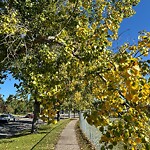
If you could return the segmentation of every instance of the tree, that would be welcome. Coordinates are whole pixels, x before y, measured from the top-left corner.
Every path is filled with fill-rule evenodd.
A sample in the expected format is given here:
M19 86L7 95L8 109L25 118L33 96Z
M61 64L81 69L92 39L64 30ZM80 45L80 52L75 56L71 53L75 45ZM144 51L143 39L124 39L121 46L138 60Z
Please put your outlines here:
M149 95L149 81L145 79L145 75L149 74L149 60L145 62L142 58L148 54L149 50L149 32L140 33L138 44L133 45L127 43L119 47L117 54L113 51L112 42L118 38L118 30L123 19L132 16L134 13L133 6L137 5L140 0L124 0L120 1L108 0L90 0L49 1L45 0L33 1L11 1L3 2L3 7L1 10L1 18L2 22L0 31L3 50L1 50L4 55L2 56L3 70L10 69L15 78L22 80L21 84L18 86L20 91L25 94L31 94L35 101L35 109L39 103L44 107L42 114L46 114L53 119L56 112L55 107L57 103L62 104L71 100L66 101L70 96L76 98L72 102L78 105L80 103L82 109L90 109L90 113L85 113L88 122L100 128L103 135L100 140L104 144L102 149L111 149L117 142L122 141L126 149L136 149L139 145L145 149L149 149L149 131L147 107L150 102ZM36 117L38 117L38 112L35 110ZM111 119L112 116L116 118L115 120ZM108 126L106 131L104 126ZM86 107L83 105L87 102ZM35 117L34 122L37 121ZM120 118L118 118L119 113Z
M28 112L32 112L33 110L33 102L29 101L24 97L20 98L22 97L18 97L13 95L9 95L5 102L6 108L6 112L17 114L22 114L22 113L24 114Z
M4 101L2 95L0 95L0 113L4 112Z
M35 103L39 103L38 100L41 94L46 93L51 89L55 89L55 85L49 89L49 85L46 89L42 89L43 85L42 82L47 80L52 77L53 74L57 73L57 66L61 63L66 61L65 57L62 57L67 54L60 51L59 45L63 45L57 40L57 36L69 21L68 15L72 12L74 6L70 5L64 6L63 2L51 1L44 0L42 1L12 1L2 2L3 6L1 10L1 16L2 21L1 26L1 37L2 45L3 49L1 51L4 55L1 60L2 60L2 64L5 64L7 70L11 70L15 78L23 80L22 87L25 94L30 94L34 97ZM41 81L40 85L37 85L37 77ZM56 52L52 50L54 45L58 50ZM38 113L35 112L35 121ZM58 24L58 22L62 22L62 24ZM50 71L49 75L45 75ZM44 59L46 55L47 59ZM29 67L23 67L27 65ZM44 79L45 76L43 74L47 77ZM72 28L71 26L68 28Z

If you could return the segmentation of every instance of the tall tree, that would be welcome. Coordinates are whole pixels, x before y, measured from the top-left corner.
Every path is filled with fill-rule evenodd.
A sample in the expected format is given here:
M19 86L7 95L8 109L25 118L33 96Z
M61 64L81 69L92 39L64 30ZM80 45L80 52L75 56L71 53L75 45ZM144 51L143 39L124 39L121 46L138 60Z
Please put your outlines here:
M89 123L99 127L103 134L100 140L103 144L102 149L111 149L118 141L122 141L126 148L136 149L139 145L145 149L149 149L149 135L150 131L148 123L147 106L150 102L149 95L149 82L143 77L149 73L149 61L145 61L141 59L149 53L149 32L142 33L139 37L139 41L136 45L124 44L119 48L117 53L113 53L112 42L118 38L118 30L123 19L130 17L134 14L133 6L137 5L140 0L79 0L63 0L53 1L43 0L33 1L29 0L23 1L2 1L3 7L1 10L1 19L0 30L2 45L1 53L3 53L2 59L3 70L10 69L15 78L22 80L22 83L18 86L20 91L33 96L35 101L35 109L39 103L45 108L42 113L48 114L52 119L55 114L56 103L63 104L70 95L75 98L76 102L83 104L82 109L91 109L90 113L84 113ZM111 119L112 116L116 116L121 114L119 119ZM107 130L103 130L105 126L109 126ZM36 116L38 117L38 112L35 111ZM86 107L84 102L87 102ZM37 121L35 117L34 122Z
M0 95L0 113L4 112L4 107L5 103L4 105L4 100L1 94Z

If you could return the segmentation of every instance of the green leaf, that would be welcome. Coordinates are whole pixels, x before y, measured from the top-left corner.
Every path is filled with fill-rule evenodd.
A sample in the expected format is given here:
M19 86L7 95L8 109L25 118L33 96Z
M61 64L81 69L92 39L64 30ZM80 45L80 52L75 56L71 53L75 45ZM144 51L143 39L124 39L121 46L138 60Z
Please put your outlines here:
M75 0L69 0L69 2L74 3L77 1Z
M104 127L102 125L102 128L101 126L99 130L103 133L104 131Z
M146 144L146 150L150 150L150 144Z
M124 149L126 150L127 149L127 145L124 145Z
M110 138L110 133L108 131L106 134L106 137Z
M101 150L105 150L105 147L103 146L102 145Z
M112 146L114 146L118 145L117 144L116 140L115 142L114 140L112 144L114 145Z
M113 145L112 144L108 146L109 149L113 149Z

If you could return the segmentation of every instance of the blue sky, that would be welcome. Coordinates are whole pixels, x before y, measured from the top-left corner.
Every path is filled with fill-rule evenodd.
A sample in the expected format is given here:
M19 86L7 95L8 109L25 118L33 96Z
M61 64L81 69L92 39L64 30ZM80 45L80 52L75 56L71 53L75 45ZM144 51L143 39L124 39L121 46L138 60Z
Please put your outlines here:
M118 41L119 45L120 44L126 41L128 42L132 42L137 41L138 36L138 32L144 30L150 31L150 0L141 0L141 2L135 7L136 13L133 17L125 19L121 24L121 26L119 32L120 34L123 33L120 37ZM16 88L14 88L14 83L19 83L15 80L9 75L7 80L6 80L5 84L1 85L0 86L0 94L4 95L4 99L6 99L9 95L10 94L15 94L16 92ZM150 59L150 55L148 55L147 59Z
M136 14L133 16L124 20L121 24L120 30L120 34L123 33L120 37L120 42L128 41L133 42L134 40L137 41L138 36L138 32L143 30L150 31L150 0L141 0L141 2L135 7L133 8L136 10Z
M14 86L15 83L19 83L17 80L13 79L11 75L8 75L8 77L4 84L0 85L0 94L4 96L3 99L4 97L4 101L10 94L15 95L16 91L16 88Z

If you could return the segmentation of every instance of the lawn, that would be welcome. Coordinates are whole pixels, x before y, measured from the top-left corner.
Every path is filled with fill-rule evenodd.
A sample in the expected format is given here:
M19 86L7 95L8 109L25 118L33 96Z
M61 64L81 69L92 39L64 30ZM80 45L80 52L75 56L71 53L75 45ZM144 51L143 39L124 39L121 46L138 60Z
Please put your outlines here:
M70 121L69 119L59 121L57 124L43 125L41 125L38 130L38 133L32 134L30 134L26 132L21 136L15 137L16 138L2 139L0 141L0 149L3 150L38 150L54 150L56 144L60 134L64 128Z

